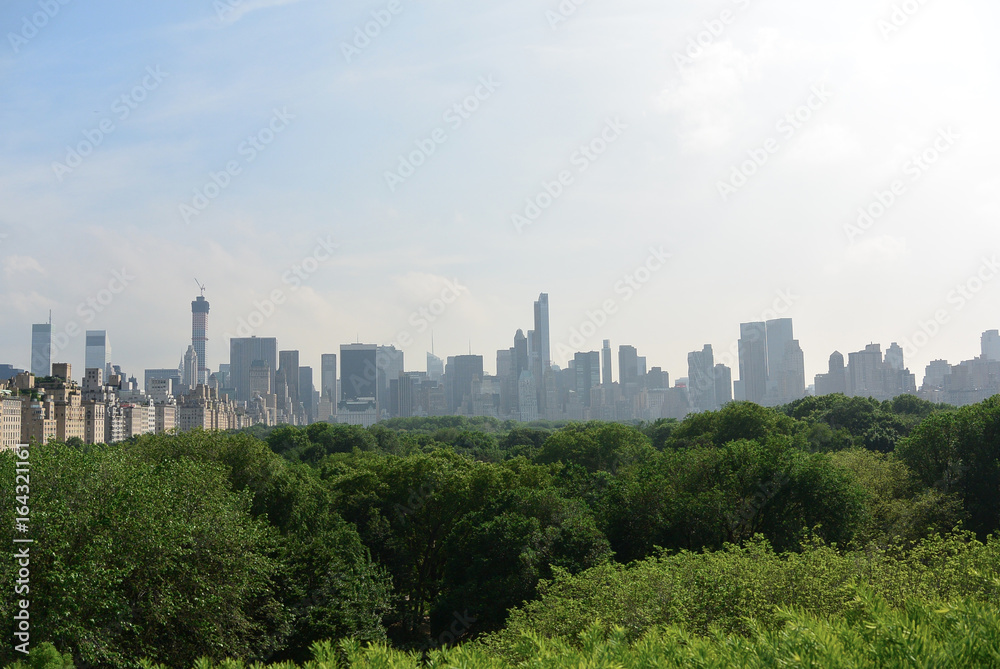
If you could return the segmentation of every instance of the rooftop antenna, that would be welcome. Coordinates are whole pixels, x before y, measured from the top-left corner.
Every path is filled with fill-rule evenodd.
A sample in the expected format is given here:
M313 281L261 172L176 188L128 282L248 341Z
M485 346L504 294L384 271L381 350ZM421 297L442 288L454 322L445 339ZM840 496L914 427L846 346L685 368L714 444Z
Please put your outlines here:
M205 289L206 291L206 286L200 282L196 277L195 279L196 283L198 286L201 292L201 296L204 297Z
M48 323L51 327L52 323L52 310L50 309L49 319Z
M434 335L432 330L431 339L432 344L431 349L431 354L434 355Z

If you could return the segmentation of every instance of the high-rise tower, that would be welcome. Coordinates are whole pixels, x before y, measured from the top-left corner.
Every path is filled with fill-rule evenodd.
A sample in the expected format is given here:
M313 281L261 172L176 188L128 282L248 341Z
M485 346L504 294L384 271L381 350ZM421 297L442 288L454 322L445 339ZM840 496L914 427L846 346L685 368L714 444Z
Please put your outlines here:
M192 304L192 344L198 356L198 383L207 385L210 371L207 364L206 349L208 338L208 316L211 306L204 296L205 287L199 283L202 293Z
M30 370L36 377L45 377L50 375L51 371L52 328L51 323L45 324L36 324L32 326L32 340Z

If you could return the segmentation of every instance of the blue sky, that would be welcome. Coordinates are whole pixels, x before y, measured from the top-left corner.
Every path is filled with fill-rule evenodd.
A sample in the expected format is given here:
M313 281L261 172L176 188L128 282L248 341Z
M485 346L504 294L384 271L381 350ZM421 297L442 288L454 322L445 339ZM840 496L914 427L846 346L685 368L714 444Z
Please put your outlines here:
M313 0L209 0L145 3L15 0L0 8L0 302L0 361L27 366L31 325L54 313L54 329L108 329L116 362L138 376L143 368L177 365L190 340L190 306L201 279L211 302L209 365L228 359L226 335L247 329L301 351L303 363L319 367L319 356L352 341L401 344L411 369L421 370L433 328L437 354L482 353L492 370L496 348L510 347L516 328L531 328L532 300L550 293L553 348L584 328L581 350L628 343L676 378L686 375L686 353L711 342L719 354L732 348L740 322L773 315L791 316L806 356L807 377L824 370L829 353L917 339L906 362L921 380L927 361L973 358L981 331L1000 327L1000 281L982 269L999 249L997 90L996 7L983 1L802 3L785 0L675 2L587 0L552 27L560 2L321 2ZM858 212L888 201L895 182L899 193L866 230L857 227ZM391 190L386 175L415 153L420 166ZM55 357L83 365L83 339L77 335ZM532 212L527 200L547 205L519 232L511 217ZM367 25L374 37L347 58L344 50ZM76 167L71 152L100 140ZM924 152L934 162L915 167Z

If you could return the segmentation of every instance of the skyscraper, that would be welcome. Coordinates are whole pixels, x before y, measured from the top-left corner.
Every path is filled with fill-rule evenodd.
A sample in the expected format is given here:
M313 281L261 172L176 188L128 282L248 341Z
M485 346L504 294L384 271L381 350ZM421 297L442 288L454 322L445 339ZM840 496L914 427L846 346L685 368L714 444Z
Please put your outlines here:
M696 351L688 354L688 394L693 407L696 412L710 411L717 408L715 382L715 372L714 355L711 345L705 345L702 351Z
M583 406L591 407L591 389L599 387L601 378L600 363L600 353L596 351L587 353L576 353L574 358L575 390Z
M996 361L1000 361L1000 331L996 330L991 330L983 333L981 340L981 348L982 356L988 360Z
M340 352L341 376L341 389L342 401L346 402L367 399L375 400L377 396L377 346L362 344L341 345Z
M473 392L473 385L475 380L481 381L484 377L484 360L482 356L476 355L454 356L454 367L448 374L448 382L451 386L452 412L456 412L462 408L470 409Z
M427 353L427 360L426 364L427 370L427 376L430 381L439 381L444 374L444 361L440 358L431 352Z
M299 366L298 389L298 394L306 414L307 422L311 423L315 421L316 411L316 407L313 402L315 393L313 368L309 366Z
M194 388L199 385L199 362L196 350L193 345L190 345L184 357L184 367L183 384L184 388L189 390Z
M280 351L278 371L283 378L287 389L287 395L291 404L289 408L289 414L295 414L302 399L299 392L300 376L299 351Z
M52 333L52 329L51 322L47 324L36 324L32 326L32 338L30 371L37 377L45 377L50 375L51 371Z
M627 396L633 394L638 390L638 357L636 348L629 345L621 345L619 348L619 382Z
M715 375L716 408L719 408L728 403L733 401L733 393L732 370L727 366L723 364L716 364L714 369Z
M743 400L763 405L767 390L768 366L766 325L762 322L740 324L740 330L741 336L738 344L739 358L740 386Z
M397 380L404 371L404 353L393 346L378 346L376 359L377 373L377 388L378 394L377 398L381 409L389 410L389 385L391 380Z
M238 401L247 402L252 399L250 383L250 373L251 365L257 360L267 365L270 378L269 385L273 394L276 383L276 372L278 367L276 338L265 338L251 337L249 338L234 338L230 340L230 368L233 386L236 390Z
M613 383L612 376L612 350L610 340L607 339L603 340L602 357L602 383L609 386Z
M192 302L192 344L198 356L199 366L197 377L197 384L207 385L209 374L206 352L208 337L208 316L210 309L210 304L202 295Z
M111 349L106 330L96 330L94 331L86 331L86 344L85 369L99 369L104 370L105 378L109 378L112 373L110 366Z
M768 380L767 391L769 404L780 404L781 393L780 388L786 371L784 363L786 348L794 338L792 320L788 318L770 320L766 322L767 370Z
M550 336L549 321L549 296L545 293L541 293L538 300L534 304L534 329L536 333L537 346L543 370L547 372L551 366Z
M321 397L326 398L335 403L337 402L337 354L325 354L321 356Z

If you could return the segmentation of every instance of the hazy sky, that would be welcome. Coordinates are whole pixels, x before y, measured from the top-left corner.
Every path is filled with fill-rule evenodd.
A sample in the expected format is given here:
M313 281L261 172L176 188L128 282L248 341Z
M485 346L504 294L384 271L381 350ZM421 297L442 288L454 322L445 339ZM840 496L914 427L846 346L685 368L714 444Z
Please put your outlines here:
M600 349L602 339L631 344L675 378L687 375L686 353L711 342L719 359L737 339L740 322L775 316L793 317L810 384L832 352L909 341L907 364L920 382L927 361L944 357L955 363L978 355L980 332L1000 327L1000 279L990 265L1000 252L998 55L996 3L949 0L806 2L787 0L576 0L333 2L314 0L175 0L168 2L5 0L0 15L0 362L28 366L31 324L54 314L54 331L108 329L116 362L138 377L144 368L176 366L190 342L190 303L201 280L211 301L209 366L229 361L227 333L276 336L281 349L300 349L305 365L351 341L400 345L410 369L423 370L433 328L438 356L479 352L493 371L496 349L511 347L515 330L532 328L532 300L549 293L553 352ZM84 338L76 335L54 358L83 366ZM858 225L859 207L884 214Z

